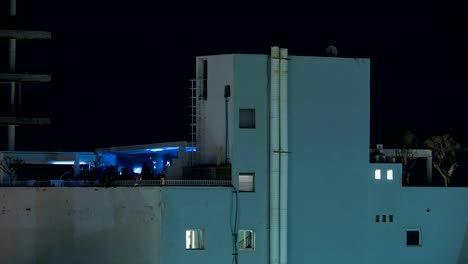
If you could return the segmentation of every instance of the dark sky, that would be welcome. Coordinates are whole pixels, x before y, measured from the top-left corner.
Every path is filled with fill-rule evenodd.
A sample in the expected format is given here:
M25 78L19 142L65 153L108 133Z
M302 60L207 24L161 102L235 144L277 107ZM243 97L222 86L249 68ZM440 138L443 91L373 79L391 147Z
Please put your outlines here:
M424 1L401 4L394 2L372 1L355 4L326 1L304 4L293 3L253 5L233 1L229 6L225 2L186 4L178 1L171 4L152 1L98 1L18 0L18 25L25 29L51 30L54 40L47 41L21 42L18 46L18 71L52 73L53 82L49 84L25 84L23 90L23 110L48 113L54 124L47 127L21 127L17 129L17 150L52 150L89 151L101 147L183 140L189 140L189 79L195 77L195 56L228 53L254 53L267 54L273 44L288 48L291 55L323 55L327 45L335 45L341 57L371 57L371 144L383 142L395 131L401 129L412 129L422 138L439 132L451 132L467 145L465 122L467 110L467 34L465 9L461 3L444 1L443 5ZM8 1L1 0L2 27L7 28ZM7 41L0 42L2 70L6 67ZM6 149L6 129L2 129L0 148ZM2 102L7 98L2 88Z

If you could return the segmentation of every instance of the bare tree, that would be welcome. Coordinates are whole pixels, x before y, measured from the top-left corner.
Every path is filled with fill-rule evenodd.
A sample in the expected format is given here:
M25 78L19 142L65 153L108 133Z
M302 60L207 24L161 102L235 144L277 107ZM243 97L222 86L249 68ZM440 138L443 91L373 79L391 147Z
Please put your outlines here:
M400 159L402 163L402 170L403 178L408 186L409 182L412 171L417 159L416 155L416 151L414 149L418 147L418 140L416 136L413 132L409 131L403 131L396 136L396 140L395 145L397 149L396 152L396 157Z
M428 139L424 143L424 145L429 148L432 149L433 163L434 166L444 179L444 183L447 188L450 184L450 182L454 172L459 166L458 161L459 156L463 148L453 137L448 134L438 136L434 136Z
M16 180L18 169L25 163L24 160L19 159L7 156L2 159L0 164L0 168L2 171L8 175L10 184L14 183Z

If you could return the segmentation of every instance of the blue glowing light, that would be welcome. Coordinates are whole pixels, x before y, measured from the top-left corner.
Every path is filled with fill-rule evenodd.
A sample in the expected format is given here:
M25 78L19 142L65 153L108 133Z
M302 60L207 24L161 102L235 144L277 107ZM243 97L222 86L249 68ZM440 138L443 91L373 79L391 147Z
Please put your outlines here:
M134 173L141 174L142 170L142 167L134 167L133 170Z
M185 151L188 152L196 152L196 147L188 146L190 147L185 147Z
M179 149L179 147L164 147L160 148L148 149L150 151L155 152L170 151L175 151L173 150L178 151Z
M49 164L58 165L73 165L76 163L73 161L50 161ZM80 165L88 164L84 162L79 162Z

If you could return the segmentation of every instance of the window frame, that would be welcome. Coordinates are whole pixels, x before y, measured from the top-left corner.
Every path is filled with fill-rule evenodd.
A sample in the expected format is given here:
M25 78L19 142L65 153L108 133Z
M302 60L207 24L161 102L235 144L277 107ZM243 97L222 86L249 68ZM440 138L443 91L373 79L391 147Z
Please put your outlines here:
M422 234L421 229L407 229L406 232L406 246L409 247L421 247L422 245ZM417 245L409 244L409 232L415 232L417 231L418 233L418 241L419 243Z
M238 175L238 182L239 188L238 186L239 192L254 193L256 188L255 183L255 173L251 172L240 172ZM241 189L241 176L251 176L252 178L252 190L249 190Z
M191 229L186 229L185 232L186 243L185 248L187 250L205 250L205 230L201 228L189 228ZM193 234L196 232L200 232L201 238L201 246L197 247L191 246L189 246L193 239L194 238L190 238L191 241L189 243L189 232L192 232Z
M238 125L240 129L256 129L256 109L254 108L239 108L239 123ZM243 121L241 117L243 116L242 112L244 111L248 111L249 115L251 114L250 118L252 123L247 124L247 122L241 122Z
M251 229L240 229L238 233L238 249L242 251L254 251L256 247L255 242L255 230ZM250 232L251 234L251 244L252 246L250 248L246 247L245 242L245 234L247 233ZM243 239L241 239L241 237L244 233ZM243 243L242 247L241 244L241 243Z

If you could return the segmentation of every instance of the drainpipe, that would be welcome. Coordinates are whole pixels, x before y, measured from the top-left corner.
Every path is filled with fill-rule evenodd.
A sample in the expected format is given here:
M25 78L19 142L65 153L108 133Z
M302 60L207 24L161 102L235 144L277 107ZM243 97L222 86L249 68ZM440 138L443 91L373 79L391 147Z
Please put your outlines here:
M279 88L279 47L271 47L271 64L270 97L270 220L270 264L279 264L279 97L280 93Z
M282 48L280 51L280 121L280 174L279 178L280 182L280 264L287 264L287 234L288 190L288 49Z

